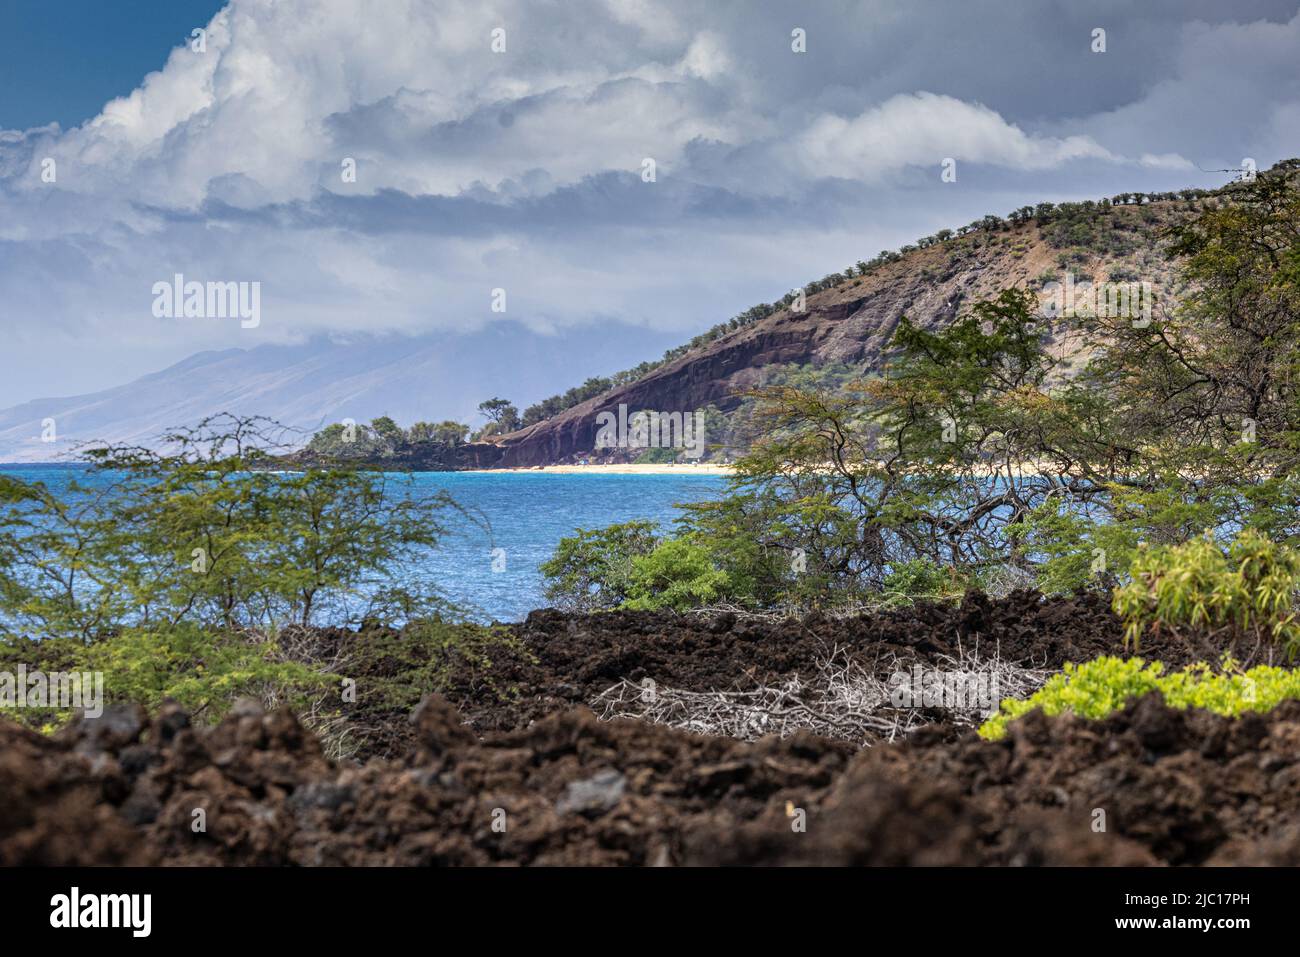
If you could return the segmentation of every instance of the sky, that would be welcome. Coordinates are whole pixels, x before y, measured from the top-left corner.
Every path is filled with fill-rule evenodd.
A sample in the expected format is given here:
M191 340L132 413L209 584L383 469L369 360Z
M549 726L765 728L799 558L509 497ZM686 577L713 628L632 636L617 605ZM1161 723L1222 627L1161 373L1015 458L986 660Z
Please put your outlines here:
M757 0L236 0L226 4L194 0L3 0L0 4L0 408L43 396L79 394L120 384L207 349L377 336L465 336L505 322L581 350L595 335L685 339L759 302L921 236L1030 203L1219 184L1248 157L1261 168L1300 152L1300 17L1296 0L1069 0L867 0L794 4ZM184 281L260 284L259 320L158 316L156 285ZM567 367L550 391L575 384Z

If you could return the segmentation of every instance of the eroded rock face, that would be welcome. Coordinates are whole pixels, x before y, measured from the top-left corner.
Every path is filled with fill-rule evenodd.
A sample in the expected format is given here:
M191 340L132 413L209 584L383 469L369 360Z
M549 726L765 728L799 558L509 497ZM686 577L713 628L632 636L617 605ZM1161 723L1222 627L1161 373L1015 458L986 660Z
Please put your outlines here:
M604 410L616 412L621 403L631 412L642 410L690 412L713 404L724 412L731 412L741 403L740 391L756 383L764 367L822 361L821 353L838 351L825 348L837 324L857 314L863 338L850 340L838 335L834 341L845 358L833 360L865 364L881 355L884 343L877 319L866 300L846 303L818 304L802 315L776 314L748 329L725 337L650 373L636 382L580 404L556 416L505 438L500 444L502 467L528 467L566 461L594 450L598 432L597 415Z

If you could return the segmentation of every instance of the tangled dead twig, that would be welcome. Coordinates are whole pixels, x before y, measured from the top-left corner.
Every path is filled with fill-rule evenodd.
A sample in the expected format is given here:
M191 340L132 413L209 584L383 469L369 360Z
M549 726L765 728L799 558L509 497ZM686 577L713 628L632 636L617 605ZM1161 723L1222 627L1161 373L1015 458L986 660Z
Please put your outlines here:
M338 708L338 690L331 687L312 696L305 701L294 700L301 723L316 735L327 758L337 762L352 760L360 750L361 742L356 739L350 718ZM312 664L322 675L346 674L351 659L343 642L331 639L319 629L291 625L275 633L276 649L273 656L274 660ZM288 702L283 699L284 688L267 683L259 696L264 708L271 710ZM264 640L268 636L250 631L246 636L253 640Z
M1021 697L1032 693L1045 682L1051 671L1023 668L996 658L980 659L964 651L958 658L940 657L941 669L926 666L949 677L958 686L993 688L996 693L979 707L936 705L923 700L899 706L898 675L910 675L910 666L894 658L876 663L885 666L878 672L869 671L836 649L826 660L819 662L815 680L806 681L796 674L779 685L743 690L699 692L622 680L596 696L591 705L601 719L633 718L696 733L750 740L772 734L785 737L801 730L866 746L881 740L890 741L941 720L958 727L974 726L998 706L1002 697Z
M961 599L961 595L945 594L904 595L900 593L882 593L874 598L845 601L826 606L791 603L785 603L762 609L756 609L724 602L694 608L681 612L684 617L708 620L727 615L742 621L776 623L802 620L812 615L834 621L849 620L879 614L883 611L902 609L923 602L936 602L955 603Z
M770 734L785 736L804 730L827 737L843 738L861 743L883 737L893 738L899 732L898 719L891 720L862 710L833 711L817 700L796 676L779 687L764 687L742 692L694 692L677 689L648 689L625 679L599 695L594 703L602 719L633 718L697 733L751 740Z

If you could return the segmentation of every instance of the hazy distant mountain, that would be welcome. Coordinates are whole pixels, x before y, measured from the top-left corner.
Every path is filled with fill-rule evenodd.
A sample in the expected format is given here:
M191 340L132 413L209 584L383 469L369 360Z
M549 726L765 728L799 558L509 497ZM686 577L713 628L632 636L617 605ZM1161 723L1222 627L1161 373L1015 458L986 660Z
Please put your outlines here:
M286 424L309 429L349 417L361 423L384 414L405 425L418 420L455 419L478 426L477 403L498 394L524 406L586 378L627 368L673 344L672 337L650 331L589 327L552 337L531 333L514 324L502 324L472 335L431 335L415 338L361 338L345 343L321 339L297 346L266 346L199 353L168 368L117 387L86 395L39 399L0 411L0 462L55 461L66 457L80 441L148 442L169 428L196 423L207 415L223 411L270 416ZM58 442L42 442L43 421L53 418Z

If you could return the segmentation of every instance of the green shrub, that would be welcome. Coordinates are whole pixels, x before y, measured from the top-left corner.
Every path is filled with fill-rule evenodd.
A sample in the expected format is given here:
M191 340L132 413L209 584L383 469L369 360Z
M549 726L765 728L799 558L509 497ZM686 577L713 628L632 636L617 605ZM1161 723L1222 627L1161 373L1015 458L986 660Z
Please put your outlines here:
M246 696L290 704L300 709L338 684L340 679L308 664L285 659L276 640L249 633L230 633L184 621L165 627L130 627L88 644L75 639L53 638L38 640L0 634L0 672L12 674L25 665L27 672L102 673L104 705L134 701L153 712L166 700L176 700L198 721L220 720L236 699ZM46 708L0 708L0 715L39 730L51 731L65 724L75 712L53 706Z
M1179 545L1138 549L1130 570L1131 581L1113 592L1113 609L1125 622L1125 642L1136 647L1144 633L1166 631L1181 634L1196 631L1233 641L1245 637L1284 644L1292 655L1300 644L1300 625L1296 621L1294 602L1300 583L1300 553L1286 545L1273 542L1256 530L1248 529L1239 533L1225 548L1207 534Z
M1236 716L1248 711L1265 712L1287 699L1300 698L1300 671L1261 665L1243 673L1215 673L1203 662L1166 675L1160 662L1149 663L1140 658L1103 657L1081 665L1069 664L1028 699L1004 699L999 710L980 727L979 734L990 741L1003 738L1010 722L1040 707L1048 716L1068 712L1090 719L1100 719L1122 708L1130 701L1152 691L1159 691L1168 706L1180 709L1199 707L1224 716Z
M1222 524L1235 506L1232 489L1224 489L1222 495L1198 489L1179 475L1162 476L1159 484L1151 488L1137 488L1116 484L1105 487L1105 502L1089 512L1057 499L1050 499L1027 515L1025 521L1010 530L1021 549L1035 557L1036 587L1047 594L1065 594L1091 587L1110 588L1124 579L1143 541L1156 545L1178 544L1194 538L1206 528Z
M908 604L915 599L926 599L943 600L962 596L971 582L953 566L941 566L926 557L894 563L883 580L882 589L887 604Z
M711 551L692 538L674 538L663 542L648 554L634 558L628 596L622 607L634 610L649 610L667 608L683 610L710 604L727 596L730 591L728 574L715 565Z
M629 596L633 559L650 553L658 543L653 522L633 521L594 530L579 529L576 536L562 538L551 558L541 564L540 571L547 580L546 597L557 607L565 611L587 612L616 609Z
M456 681L467 681L490 688L503 698L518 690L498 685L493 675L494 657L528 661L534 659L522 642L503 626L444 620L433 616L412 622L399 630L381 627L358 631L341 664L347 675L355 679L358 686L358 703L369 708L407 714L430 692L447 692Z
M725 542L713 541L706 545L703 536L691 534L663 539L657 538L653 522L635 521L595 530L578 530L578 535L561 539L553 556L539 567L548 581L546 597L563 610L585 613L617 609L650 610L669 608L682 611L724 599L744 599L748 594L743 571L730 571L735 556L728 555Z
M283 701L302 708L307 698L338 684L338 676L327 675L306 664L283 660L276 640L251 634L232 634L184 622L168 628L134 628L86 647L86 670L104 672L108 700L137 702L153 713L165 700L177 700L196 720L219 720L235 700L246 696Z

